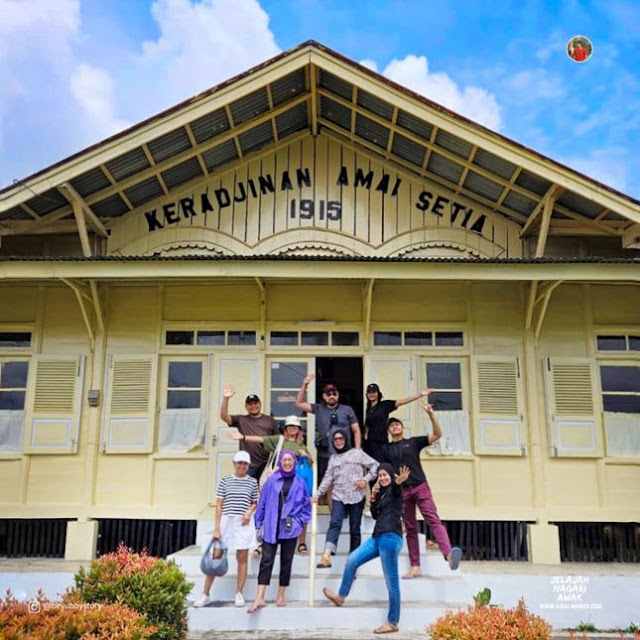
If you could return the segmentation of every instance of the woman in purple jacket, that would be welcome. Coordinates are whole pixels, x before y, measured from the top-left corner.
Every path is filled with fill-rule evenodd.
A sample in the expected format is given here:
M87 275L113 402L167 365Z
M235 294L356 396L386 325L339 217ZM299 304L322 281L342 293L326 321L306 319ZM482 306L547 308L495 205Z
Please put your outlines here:
M254 602L248 607L247 612L252 613L265 606L265 593L270 581L278 545L281 553L279 583L276 605L281 607L286 606L285 591L290 582L291 572L297 537L311 518L310 498L305 481L296 475L296 456L290 451L284 450L280 455L278 462L278 469L265 483L260 494L255 515L255 527L262 530L263 548L258 577L258 590Z

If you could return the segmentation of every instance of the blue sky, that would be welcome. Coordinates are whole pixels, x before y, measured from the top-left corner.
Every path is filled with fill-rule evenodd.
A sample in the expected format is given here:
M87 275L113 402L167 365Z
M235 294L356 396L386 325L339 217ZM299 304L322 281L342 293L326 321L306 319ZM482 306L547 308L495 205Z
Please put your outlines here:
M640 198L640 61L637 49L640 36L640 4L635 0L511 0L431 0L427 3L405 0L129 0L0 0L0 187L24 177L305 40L314 39L464 115L635 198ZM564 52L569 39L580 33L593 42L594 54L585 64L575 64Z

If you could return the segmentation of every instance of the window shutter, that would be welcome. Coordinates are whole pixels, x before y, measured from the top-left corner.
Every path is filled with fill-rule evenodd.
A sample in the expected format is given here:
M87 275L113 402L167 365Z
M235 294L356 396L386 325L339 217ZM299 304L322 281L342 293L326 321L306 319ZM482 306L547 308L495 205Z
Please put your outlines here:
M488 357L482 356L473 358L472 374L473 379L474 414L477 427L474 431L476 448L476 453L480 454L522 456L526 454L526 435L523 422L522 384L519 359L510 357Z
M582 358L546 358L545 363L545 384L547 395L548 422L550 433L551 456L585 457L598 457L602 455L602 445L598 427L599 421L596 394L595 367L592 359Z
M153 451L156 401L157 357L146 355L112 355L109 360L108 376L108 395L103 444L104 451L108 453L149 453Z
M26 453L37 454L66 453L76 453L78 449L78 442L82 400L82 387L85 363L85 356L58 356L40 355L34 357L33 366L34 374L27 402L27 413L24 449Z

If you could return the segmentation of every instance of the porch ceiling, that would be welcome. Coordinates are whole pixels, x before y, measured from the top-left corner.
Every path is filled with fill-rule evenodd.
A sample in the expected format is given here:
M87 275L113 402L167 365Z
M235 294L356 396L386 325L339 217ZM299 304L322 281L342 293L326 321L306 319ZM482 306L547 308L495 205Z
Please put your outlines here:
M76 228L77 218L73 210L74 199L83 201L90 227L104 235L121 216L157 198L227 170L233 164L251 160L266 149L305 135L326 135L368 151L466 197L522 225L523 235L534 231L542 221L546 202L553 202L549 233L623 236L634 224L640 223L640 203L451 112L316 43L308 42L165 112L0 191L0 235L67 232Z

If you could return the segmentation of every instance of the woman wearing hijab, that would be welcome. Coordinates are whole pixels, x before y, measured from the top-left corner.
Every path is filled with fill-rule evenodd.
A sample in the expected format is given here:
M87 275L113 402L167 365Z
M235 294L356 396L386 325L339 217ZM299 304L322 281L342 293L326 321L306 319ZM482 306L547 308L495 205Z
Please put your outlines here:
M263 548L258 577L258 590L254 602L248 607L247 612L252 613L265 606L265 593L270 581L278 545L280 545L280 565L279 586L275 605L282 607L286 606L285 592L290 582L292 563L296 546L296 541L303 528L311 519L311 512L309 494L304 480L296 475L296 457L293 452L285 450L280 453L277 471L268 478L261 491L255 515L255 524L257 529L262 529Z
M348 514L350 530L350 553L361 544L361 522L365 501L365 490L367 482L376 479L377 461L360 449L351 448L346 432L341 428L333 433L332 443L336 452L330 457L325 475L312 500L317 503L318 498L325 494L333 484L333 497L329 527L326 537L325 548L317 565L318 568L331 568L331 555L335 554L343 520Z
M388 439L387 426L390 414L402 406L428 396L433 390L426 389L413 396L398 400L383 400L383 395L377 383L370 383L366 388L367 405L365 410L364 433L363 448L369 455L379 461L383 461L382 450Z
M371 494L371 513L376 522L372 536L350 554L347 561L338 594L326 588L323 589L323 594L337 606L342 606L349 593L358 568L376 557L380 556L389 598L389 607L387 621L372 632L382 634L397 632L400 613L400 597L398 557L403 544L402 531L402 516L403 504L401 484L409 478L410 470L407 466L401 467L398 474L394 475L393 466L385 462L378 466L377 479Z

